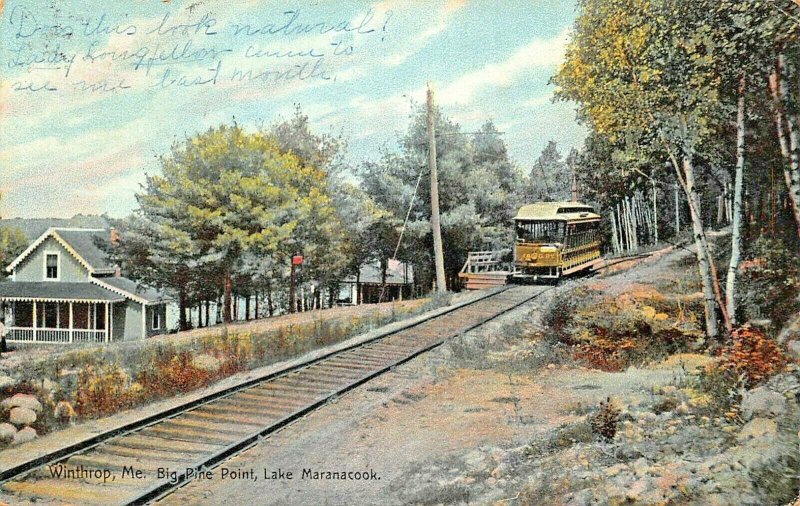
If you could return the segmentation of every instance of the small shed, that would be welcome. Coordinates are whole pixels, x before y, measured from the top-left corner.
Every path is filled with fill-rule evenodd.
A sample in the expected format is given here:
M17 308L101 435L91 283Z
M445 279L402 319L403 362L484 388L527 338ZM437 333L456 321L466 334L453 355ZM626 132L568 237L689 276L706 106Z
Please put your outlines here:
M381 266L379 262L362 266L359 276L353 275L348 276L341 282L338 303L342 305L351 305L384 302L412 298L414 277L413 266L407 263L389 260L386 272L386 278L384 282Z

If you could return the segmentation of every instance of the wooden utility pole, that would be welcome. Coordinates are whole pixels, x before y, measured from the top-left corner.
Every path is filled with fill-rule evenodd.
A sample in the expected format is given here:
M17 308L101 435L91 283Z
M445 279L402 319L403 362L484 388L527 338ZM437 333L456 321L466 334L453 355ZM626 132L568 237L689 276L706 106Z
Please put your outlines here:
M436 152L436 143L433 104L433 91L429 84L427 92L427 119L429 150L430 189L431 205L431 223L434 247L434 254L436 277L436 288L438 292L447 292L445 276L439 210L438 183Z

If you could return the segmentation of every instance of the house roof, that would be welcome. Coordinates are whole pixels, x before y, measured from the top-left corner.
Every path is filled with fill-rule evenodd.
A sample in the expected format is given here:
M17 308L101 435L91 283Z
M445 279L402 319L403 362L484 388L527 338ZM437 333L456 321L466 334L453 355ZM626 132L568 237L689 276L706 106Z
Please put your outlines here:
M145 304L155 304L172 300L169 296L157 290L147 287L127 278L121 277L104 277L100 278L92 278L91 282L101 287L112 291L138 302Z
M591 206L577 202L540 202L522 206L513 220L543 220L550 221L552 220L565 221L600 219L599 215L595 213Z
M43 301L65 302L69 301L78 302L122 302L126 299L118 294L94 284L78 282L71 283L63 282L20 282L9 281L0 283L0 300L11 301L28 301L32 300Z
M100 245L109 241L109 232L102 229L66 229L56 228L56 233L68 243L78 254L92 266L95 271L106 270L114 270L114 266L109 263L107 253L101 249Z
M91 273L114 273L114 267L108 262L106 253L98 245L107 240L108 232L104 229L94 229L50 228L41 235L5 269L10 273L31 254L46 240L51 237L57 241Z

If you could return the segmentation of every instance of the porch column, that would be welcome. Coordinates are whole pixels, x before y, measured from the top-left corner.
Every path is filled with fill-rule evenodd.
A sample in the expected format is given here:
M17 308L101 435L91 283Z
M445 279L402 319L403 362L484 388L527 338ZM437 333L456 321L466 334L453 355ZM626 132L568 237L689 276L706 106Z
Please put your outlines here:
M107 336L109 341L113 341L114 316L113 303L109 303L109 308L110 312L109 319L110 323Z
M37 314L38 312L37 303L34 299L33 304L33 341L37 341L38 336L37 325Z
M74 323L73 310L73 303L71 300L69 303L69 342L71 343L73 342L74 334L74 326L73 321Z
M142 303L142 339L146 339L147 337L146 315L146 305Z
M109 303L105 303L105 316L104 320L105 332L105 342L108 343L109 339L109 335L110 331L109 326L109 311L110 305Z

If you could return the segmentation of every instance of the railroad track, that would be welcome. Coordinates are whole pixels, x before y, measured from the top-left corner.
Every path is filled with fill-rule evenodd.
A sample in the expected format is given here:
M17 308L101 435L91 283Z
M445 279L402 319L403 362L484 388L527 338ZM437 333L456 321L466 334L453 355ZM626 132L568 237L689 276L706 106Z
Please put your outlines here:
M552 288L538 287L507 287L447 312L271 375L256 379L139 421L0 473L3 491L24 500L63 503L98 504L147 504L165 496L200 474L257 443L261 439L345 393L405 362L440 345L446 340L471 330L531 300ZM58 470L76 472L69 477L53 475ZM141 471L138 476L125 470ZM169 470L159 476L159 468Z

